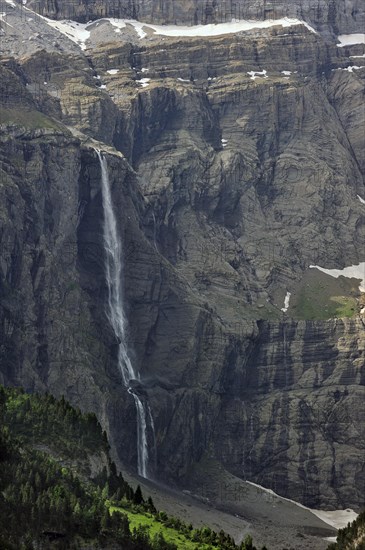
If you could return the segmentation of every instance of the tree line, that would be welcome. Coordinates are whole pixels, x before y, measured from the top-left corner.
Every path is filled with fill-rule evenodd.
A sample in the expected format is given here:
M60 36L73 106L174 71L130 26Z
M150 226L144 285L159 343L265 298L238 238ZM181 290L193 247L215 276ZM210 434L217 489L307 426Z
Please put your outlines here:
M0 387L0 548L5 550L66 549L91 548L106 548L111 546L128 550L178 550L178 545L167 540L164 531L172 529L202 549L239 550L256 550L249 535L239 546L230 535L222 531L216 532L208 527L196 529L191 525L156 509L151 497L145 499L139 486L134 490L117 470L108 453L109 448L106 436L94 414L85 414L74 408L62 397L59 401L50 395L29 395L20 389ZM104 451L109 461L96 478L86 477L82 459L98 451ZM153 536L145 526L132 527L127 512L143 515L161 524L161 531Z

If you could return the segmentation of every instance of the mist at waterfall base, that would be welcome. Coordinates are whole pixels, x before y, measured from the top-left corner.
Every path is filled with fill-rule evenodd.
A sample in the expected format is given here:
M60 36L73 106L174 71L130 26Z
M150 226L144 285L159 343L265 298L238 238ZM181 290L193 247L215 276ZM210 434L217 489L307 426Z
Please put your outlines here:
M135 391L135 381L140 381L140 375L134 370L127 344L127 321L124 310L122 279L122 241L118 231L117 221L113 207L109 178L107 160L100 151L96 150L100 162L102 190L102 201L104 221L103 226L103 238L105 253L105 269L108 293L107 316L119 344L118 351L118 366L122 376L124 384L129 393L133 396L136 408L137 430L137 450L138 462L137 467L139 475L145 478L151 477L149 470L151 455L148 442L148 432L149 426L154 440L154 426L152 414L146 398L141 398Z

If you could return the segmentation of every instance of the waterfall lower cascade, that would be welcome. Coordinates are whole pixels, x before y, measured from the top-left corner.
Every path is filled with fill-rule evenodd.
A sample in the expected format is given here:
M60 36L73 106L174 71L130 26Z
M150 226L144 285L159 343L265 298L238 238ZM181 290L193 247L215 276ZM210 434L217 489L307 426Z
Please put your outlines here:
M149 452L148 437L148 421L154 435L154 428L152 415L148 403L137 395L133 387L133 381L140 381L140 376L134 370L126 342L127 323L124 311L122 285L122 245L112 204L107 161L97 149L97 154L100 162L102 181L102 201L104 218L103 231L105 254L105 267L108 290L108 300L107 315L119 344L118 353L118 365L122 375L124 383L135 402L137 417L137 440L138 462L138 474L148 479Z

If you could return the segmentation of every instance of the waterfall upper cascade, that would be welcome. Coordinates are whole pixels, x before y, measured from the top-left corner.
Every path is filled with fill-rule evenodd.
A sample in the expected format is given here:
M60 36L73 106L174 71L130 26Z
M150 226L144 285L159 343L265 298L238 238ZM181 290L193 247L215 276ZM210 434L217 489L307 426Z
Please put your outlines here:
M108 171L107 161L100 151L96 151L100 162L102 181L102 201L104 217L103 230L105 253L105 267L108 290L108 300L107 315L119 343L118 356L118 365L122 375L124 383L135 402L137 417L137 439L138 461L138 474L148 479L149 452L148 437L148 422L154 436L154 428L152 415L148 404L145 399L141 399L133 390L131 383L134 380L140 380L139 374L134 370L126 342L127 322L124 311L122 281L122 244L112 203Z

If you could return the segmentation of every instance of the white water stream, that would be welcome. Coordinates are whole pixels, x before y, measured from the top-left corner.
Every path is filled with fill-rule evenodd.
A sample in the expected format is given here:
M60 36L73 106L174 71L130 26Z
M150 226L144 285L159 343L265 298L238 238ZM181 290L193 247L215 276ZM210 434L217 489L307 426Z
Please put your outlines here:
M140 376L134 369L130 357L127 345L127 322L124 311L122 283L122 242L119 234L115 215L112 204L107 161L97 149L97 154L100 162L102 181L102 201L104 217L103 230L105 253L105 267L108 290L108 300L107 315L119 344L118 353L118 365L122 375L124 383L135 402L137 415L137 440L138 462L138 474L148 479L148 471L149 455L147 415L150 422L152 432L154 433L153 419L148 404L145 400L140 398L132 388L131 381L140 380Z

